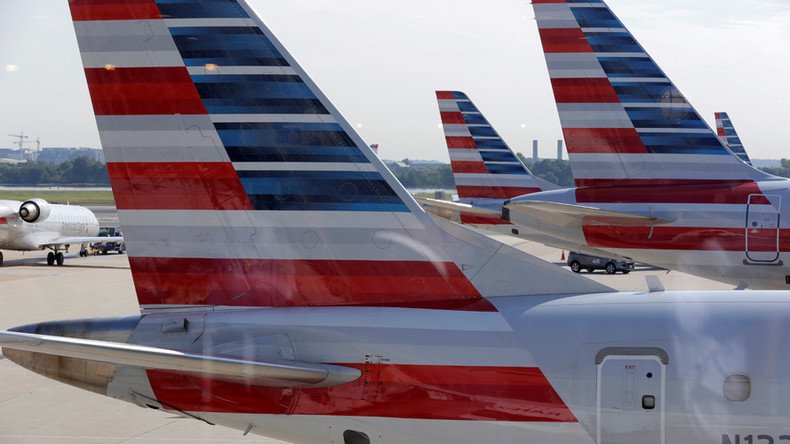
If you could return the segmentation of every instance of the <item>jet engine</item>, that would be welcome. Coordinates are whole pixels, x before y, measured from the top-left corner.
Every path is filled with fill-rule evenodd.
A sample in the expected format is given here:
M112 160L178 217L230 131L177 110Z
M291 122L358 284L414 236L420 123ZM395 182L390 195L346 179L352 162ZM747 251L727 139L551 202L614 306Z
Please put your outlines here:
M47 201L37 198L26 201L21 206L18 213L20 218L25 222L32 223L42 222L49 217L51 210L51 206Z

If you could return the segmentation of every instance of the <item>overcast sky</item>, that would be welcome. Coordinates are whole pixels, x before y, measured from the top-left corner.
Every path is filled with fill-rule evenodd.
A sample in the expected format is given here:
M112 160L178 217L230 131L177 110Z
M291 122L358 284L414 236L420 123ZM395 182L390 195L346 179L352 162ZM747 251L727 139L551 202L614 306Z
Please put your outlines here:
M360 132L367 142L381 144L381 157L448 160L433 92L437 89L459 89L468 93L512 147L529 155L533 138L541 141L541 156L553 157L561 133L531 6L527 0L250 0L252 5L349 121L361 125ZM729 112L752 158L788 158L787 138L790 100L790 0L608 0L611 7L710 123L716 110ZM17 131L40 137L44 146L100 146L66 0L0 0L0 147L11 147L11 139L4 134Z

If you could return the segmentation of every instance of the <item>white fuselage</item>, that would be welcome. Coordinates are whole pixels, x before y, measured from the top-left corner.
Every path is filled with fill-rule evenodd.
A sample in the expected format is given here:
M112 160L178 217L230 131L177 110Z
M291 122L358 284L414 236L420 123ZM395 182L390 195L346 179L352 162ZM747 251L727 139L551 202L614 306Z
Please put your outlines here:
M42 221L31 223L24 222L18 215L6 217L0 220L0 232L0 250L7 250L28 251L39 250L49 242L61 237L91 237L98 236L99 230L99 224L94 214L87 207L51 204L51 211L48 217ZM23 202L0 200L0 207L5 207L19 209Z

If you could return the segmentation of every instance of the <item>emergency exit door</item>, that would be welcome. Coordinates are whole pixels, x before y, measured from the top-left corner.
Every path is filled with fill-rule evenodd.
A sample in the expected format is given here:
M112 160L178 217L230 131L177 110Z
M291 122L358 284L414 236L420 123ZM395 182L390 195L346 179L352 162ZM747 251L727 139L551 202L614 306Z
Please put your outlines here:
M598 366L598 397L597 401L598 427L597 443L602 444L664 444L664 396L665 366L658 356L631 356L609 355Z
M781 196L777 195L771 195L753 194L748 197L746 224L745 246L747 259L747 263L766 264L774 264L780 259L780 240Z

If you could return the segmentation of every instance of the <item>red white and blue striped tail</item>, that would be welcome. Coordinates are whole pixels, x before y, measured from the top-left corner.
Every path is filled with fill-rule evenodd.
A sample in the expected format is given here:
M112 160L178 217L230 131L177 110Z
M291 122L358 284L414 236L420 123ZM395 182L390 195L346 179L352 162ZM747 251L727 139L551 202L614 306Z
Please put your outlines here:
M602 0L533 0L539 31L575 179L577 186L696 184L752 182L769 176L745 164L733 155L633 36Z
M422 210L244 1L230 0L68 0L130 259L140 305L148 309L201 305L272 307L364 305L477 310L493 309L485 297L545 291L538 278L523 280L525 262L497 260L499 244L488 244L488 239L459 240L468 233L448 234L453 228L441 228ZM567 292L596 290L590 284L578 282ZM491 267L498 267L520 278L504 286L501 281L513 278Z
M716 124L718 136L722 139L728 148L737 156L747 164L752 165L750 158L746 151L744 146L734 127L732 121L726 112L715 113Z
M519 196L557 188L548 182L535 178L465 93L456 91L437 91L436 95L452 167L454 179L459 198L463 201L485 199L507 200Z

